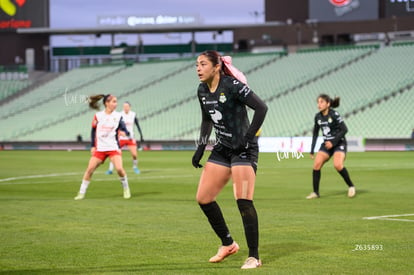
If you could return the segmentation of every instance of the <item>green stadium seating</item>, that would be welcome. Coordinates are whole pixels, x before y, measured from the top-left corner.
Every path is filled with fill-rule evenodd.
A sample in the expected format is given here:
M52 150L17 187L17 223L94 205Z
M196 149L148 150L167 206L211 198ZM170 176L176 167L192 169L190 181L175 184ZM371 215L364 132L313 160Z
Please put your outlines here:
M349 129L348 136L355 136L385 138L390 137L399 138L408 137L412 129L414 118L411 111L414 101L414 89L403 90L414 83L414 72L411 67L414 62L413 43L382 48L374 47L347 47L336 49L304 51L280 57L276 54L246 54L233 56L233 64L246 74L249 85L270 107L263 128L262 136L292 136L311 135L314 115L317 111L316 98L321 93L341 97L341 106L337 109L345 119ZM198 137L201 114L196 94L198 79L195 70L195 58L161 62L146 62L127 67L118 66L85 68L72 70L53 80L2 106L0 110L0 127L8 131L0 131L0 141L10 140L23 141L74 141L79 133L86 141L90 138L90 123L95 112L89 109L85 100L88 95L109 93L117 95L119 104L118 111L125 100L131 102L133 111L136 111L146 140L194 140Z

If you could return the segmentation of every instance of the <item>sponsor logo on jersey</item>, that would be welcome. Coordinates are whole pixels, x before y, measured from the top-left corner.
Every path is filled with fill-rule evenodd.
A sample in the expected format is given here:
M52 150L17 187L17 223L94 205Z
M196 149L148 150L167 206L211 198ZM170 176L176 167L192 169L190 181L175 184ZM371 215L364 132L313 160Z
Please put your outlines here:
M220 120L222 119L222 113L220 111L216 110L215 109L213 113L210 112L211 117L213 121L213 122L217 124L219 121Z
M244 94L244 97L248 97L247 96L251 91L251 89L246 85L245 84L241 90L239 90L239 94Z

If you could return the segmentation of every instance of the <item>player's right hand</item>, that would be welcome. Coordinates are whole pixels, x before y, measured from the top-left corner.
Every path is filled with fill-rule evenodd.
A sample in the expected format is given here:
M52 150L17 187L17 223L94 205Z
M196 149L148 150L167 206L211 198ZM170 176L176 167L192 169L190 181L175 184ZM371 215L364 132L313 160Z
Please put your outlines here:
M91 153L92 156L95 152L96 150L96 147L91 147L90 151Z
M198 145L198 146L192 158L192 165L196 168L201 168L203 167L200 163L201 158L202 159L204 152L206 146L204 145Z

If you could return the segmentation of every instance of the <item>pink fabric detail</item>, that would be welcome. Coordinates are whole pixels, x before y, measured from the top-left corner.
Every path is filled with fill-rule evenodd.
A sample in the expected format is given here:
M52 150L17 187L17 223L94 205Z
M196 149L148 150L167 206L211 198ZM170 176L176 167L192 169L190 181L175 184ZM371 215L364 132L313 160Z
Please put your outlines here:
M222 55L221 60L224 64L233 77L237 79L243 83L247 85L247 80L245 76L242 72L232 65L232 60L231 56L223 56Z

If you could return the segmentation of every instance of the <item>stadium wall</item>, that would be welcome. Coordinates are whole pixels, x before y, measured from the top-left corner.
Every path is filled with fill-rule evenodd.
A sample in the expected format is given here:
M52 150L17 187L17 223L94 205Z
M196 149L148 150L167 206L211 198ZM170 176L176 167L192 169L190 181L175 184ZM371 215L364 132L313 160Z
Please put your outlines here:
M261 26L238 29L234 31L233 36L234 43L241 45L245 45L244 51L249 51L252 47L265 45L269 46L274 45L280 45L285 47L292 46L301 46L310 45L321 46L344 45L353 44L353 35L357 34L395 32L408 31L413 30L414 22L414 16L410 17L405 17L383 18L376 20L363 20L347 22L319 22L315 23L309 22L295 22L291 24L285 24L278 27L271 27Z

